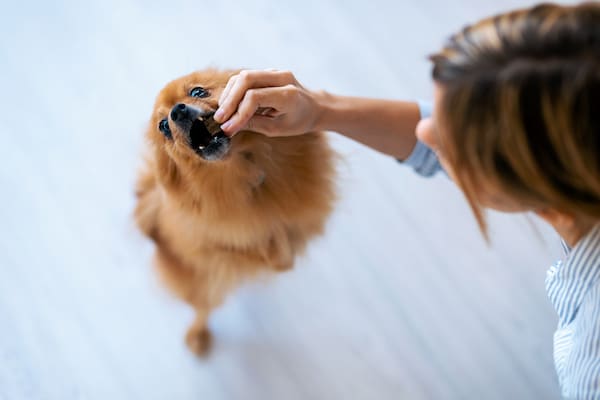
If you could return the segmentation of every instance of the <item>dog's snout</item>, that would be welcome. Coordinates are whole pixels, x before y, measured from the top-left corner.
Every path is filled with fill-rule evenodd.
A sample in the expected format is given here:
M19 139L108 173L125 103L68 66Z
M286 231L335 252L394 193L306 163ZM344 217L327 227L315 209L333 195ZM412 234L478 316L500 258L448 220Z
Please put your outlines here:
M171 114L171 119L176 122L179 119L183 119L187 117L189 113L186 105L182 103L178 103L180 104L175 105L172 110L170 116Z

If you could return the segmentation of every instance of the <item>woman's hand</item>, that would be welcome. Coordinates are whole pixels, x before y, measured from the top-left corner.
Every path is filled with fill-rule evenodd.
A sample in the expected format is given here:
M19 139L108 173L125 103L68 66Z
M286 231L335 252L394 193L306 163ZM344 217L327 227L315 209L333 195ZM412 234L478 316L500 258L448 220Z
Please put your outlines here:
M274 70L244 70L231 77L219 99L219 108L215 114L214 118L217 122L222 123L221 128L227 135L231 136L243 129L253 130L271 136L292 136L308 132L315 129L315 125L320 113L320 107L316 99L319 94L308 91L299 83L291 72Z

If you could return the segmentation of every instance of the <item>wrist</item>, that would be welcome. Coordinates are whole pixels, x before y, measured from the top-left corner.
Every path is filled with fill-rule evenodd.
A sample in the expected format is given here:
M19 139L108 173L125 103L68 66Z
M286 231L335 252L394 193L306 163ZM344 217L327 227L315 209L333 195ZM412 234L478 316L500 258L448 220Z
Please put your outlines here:
M315 110L312 130L319 131L324 131L331 130L334 111L333 104L335 100L335 96L323 90L311 91L311 96L315 104Z

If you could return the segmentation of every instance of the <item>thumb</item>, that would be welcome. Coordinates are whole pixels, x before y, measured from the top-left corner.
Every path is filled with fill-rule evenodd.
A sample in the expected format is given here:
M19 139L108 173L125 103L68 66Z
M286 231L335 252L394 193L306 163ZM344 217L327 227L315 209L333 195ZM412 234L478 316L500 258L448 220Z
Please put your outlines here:
M275 125L276 123L273 117L258 115L254 115L248 122L245 127L245 129L249 130L263 134L267 136L275 137L280 135L277 134Z

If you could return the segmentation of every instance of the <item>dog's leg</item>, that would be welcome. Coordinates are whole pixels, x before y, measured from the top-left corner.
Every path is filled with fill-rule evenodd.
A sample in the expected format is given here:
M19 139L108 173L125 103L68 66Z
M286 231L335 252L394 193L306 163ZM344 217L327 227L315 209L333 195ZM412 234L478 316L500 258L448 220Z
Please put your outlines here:
M228 252L211 252L200 258L203 262L202 266L189 267L184 265L163 245L159 245L157 253L157 265L162 279L169 288L193 307L196 313L195 319L187 332L185 339L187 345L191 351L200 356L206 356L212 346L212 337L208 325L208 319L212 311L222 304L227 294L233 290L245 276L252 275L255 268L250 265L259 265L258 260L249 263L248 255L240 255Z
M175 256L170 253L166 247L158 245L156 256L156 264L159 273L163 281L170 290L194 307L196 314L195 321L189 329L185 339L187 345L191 351L200 356L206 355L210 349L212 341L210 332L207 323L210 310L217 306L210 303L207 288L208 281L201 276L192 268L184 266Z
M155 239L156 220L159 208L161 204L157 190L155 175L147 168L139 174L136 186L136 192L137 202L134 214L137 225L145 235Z
M193 306L196 312L195 320L188 330L185 339L187 344L191 351L200 356L206 356L212 346L212 339L208 324L208 319L212 311L222 304L227 294L242 282L264 271L265 261L264 254L228 251L211 251L199 257L203 264L190 267L186 266L173 255L169 253L167 246L159 244L157 254L157 265L164 282L184 300ZM266 259L278 270L291 268L293 258L286 240L286 247L273 249L273 258Z

